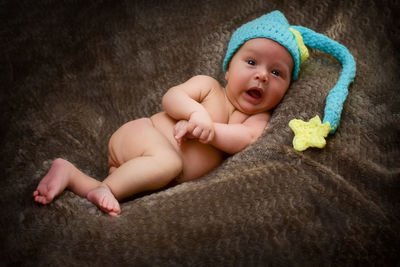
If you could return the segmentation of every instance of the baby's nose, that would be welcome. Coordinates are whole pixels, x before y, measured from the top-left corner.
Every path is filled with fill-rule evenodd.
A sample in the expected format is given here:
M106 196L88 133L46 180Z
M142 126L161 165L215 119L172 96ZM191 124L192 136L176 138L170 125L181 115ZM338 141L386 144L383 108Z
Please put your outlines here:
M268 76L266 71L262 70L263 71L258 71L255 77L256 79L257 80L258 80L265 83L266 82L268 81Z

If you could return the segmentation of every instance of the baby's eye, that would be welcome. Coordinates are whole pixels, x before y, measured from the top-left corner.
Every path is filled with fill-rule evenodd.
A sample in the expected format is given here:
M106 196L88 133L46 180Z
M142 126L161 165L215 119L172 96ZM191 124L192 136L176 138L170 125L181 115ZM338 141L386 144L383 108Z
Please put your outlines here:
M247 62L248 64L253 66L256 65L255 61L253 60L248 60Z
M280 76L280 72L276 70L273 70L271 73L276 76Z

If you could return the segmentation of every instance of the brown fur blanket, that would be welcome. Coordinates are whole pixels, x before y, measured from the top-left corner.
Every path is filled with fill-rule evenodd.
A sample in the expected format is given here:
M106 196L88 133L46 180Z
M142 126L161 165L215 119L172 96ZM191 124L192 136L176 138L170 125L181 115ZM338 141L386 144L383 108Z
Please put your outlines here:
M0 113L2 158L0 168L1 209L0 230L0 266L9 266L271 266L392 266L399 264L400 238L400 111L399 88L400 32L398 15L400 6L397 1L280 1L234 0L158 1L154 0L120 1L93 0L79 1L67 0L11 1L0 1ZM322 118L325 97L337 80L341 69L337 61L325 54L314 50L282 102L274 111L273 116L264 133L254 144L228 159L219 167L201 179L149 194L142 194L122 203L122 215L115 219L105 215L89 202L69 192L63 192L51 205L43 206L33 202L32 193L54 158L61 157L67 159L88 174L101 180L107 175L107 143L110 135L125 122L161 111L161 98L167 89L197 74L214 76L223 83L222 62L229 38L235 29L243 23L276 9L282 10L291 24L305 26L327 35L348 47L357 61L357 75L345 104L339 129L328 141L326 148L296 152L291 146L293 135L287 123L294 118L307 120L317 114Z

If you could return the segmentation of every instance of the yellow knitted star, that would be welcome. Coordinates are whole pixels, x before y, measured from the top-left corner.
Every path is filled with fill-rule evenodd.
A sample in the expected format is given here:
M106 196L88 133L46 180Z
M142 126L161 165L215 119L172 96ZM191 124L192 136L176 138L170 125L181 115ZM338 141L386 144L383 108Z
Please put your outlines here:
M329 122L322 123L318 115L307 122L301 121L303 120L294 119L289 122L289 126L293 131L295 135L293 141L293 147L298 151L303 151L310 147L316 147L321 148L325 147L326 143L325 137L327 137L328 133L332 129Z

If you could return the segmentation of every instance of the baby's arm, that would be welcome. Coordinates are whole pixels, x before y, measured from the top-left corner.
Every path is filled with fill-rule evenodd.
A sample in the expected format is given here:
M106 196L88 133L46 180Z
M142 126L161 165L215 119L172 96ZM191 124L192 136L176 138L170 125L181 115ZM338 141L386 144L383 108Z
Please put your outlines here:
M163 96L162 103L164 109L168 115L177 120L184 120L188 121L187 127L187 131L202 142L207 143L214 137L214 126L212 120L207 111L201 104L204 99L210 94L213 89L219 86L219 83L213 78L206 76L195 76L182 84L169 89L167 93Z
M230 154L234 154L242 150L254 142L260 137L264 130L270 118L270 113L260 113L251 116L247 119L241 124L230 124L214 123L215 135L214 139L212 140L210 144L219 149Z

